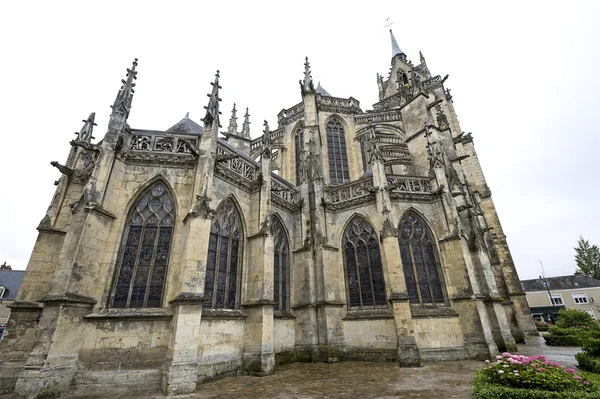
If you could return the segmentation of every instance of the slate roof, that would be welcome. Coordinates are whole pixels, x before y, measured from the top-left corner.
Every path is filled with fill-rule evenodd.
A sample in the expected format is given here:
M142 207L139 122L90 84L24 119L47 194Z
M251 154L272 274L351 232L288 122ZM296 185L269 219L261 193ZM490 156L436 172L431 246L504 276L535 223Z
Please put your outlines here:
M548 282L548 286L550 290L572 289L578 289L594 287L600 287L600 280L597 280L590 276L580 274L582 275L570 275L566 276L550 277L546 279ZM542 280L538 279L524 280L520 281L525 292L541 291L545 291L546 288Z
M165 132L174 133L178 133L199 135L203 135L203 127L198 124L189 118L189 113L187 113L185 117L180 121Z
M7 289L2 299L15 299L17 293L20 286L22 282L25 271L19 270L0 270L0 285Z
M316 92L324 96L332 97L320 84L320 82L318 82L318 84L315 90Z

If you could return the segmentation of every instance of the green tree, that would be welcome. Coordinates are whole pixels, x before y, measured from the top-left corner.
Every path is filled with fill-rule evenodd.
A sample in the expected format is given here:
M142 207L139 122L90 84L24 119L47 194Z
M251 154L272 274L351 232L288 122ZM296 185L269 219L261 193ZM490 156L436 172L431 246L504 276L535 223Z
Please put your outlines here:
M581 235L575 248L575 259L578 269L576 270L600 280L600 248L596 245L590 245L588 240L584 240Z

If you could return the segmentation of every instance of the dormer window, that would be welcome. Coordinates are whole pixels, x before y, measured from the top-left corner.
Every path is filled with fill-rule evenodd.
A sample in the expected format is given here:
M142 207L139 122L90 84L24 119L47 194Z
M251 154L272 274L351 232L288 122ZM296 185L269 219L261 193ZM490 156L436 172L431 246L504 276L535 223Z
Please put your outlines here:
M4 286L0 286L0 299L4 298L5 296L6 294L7 296L8 291Z

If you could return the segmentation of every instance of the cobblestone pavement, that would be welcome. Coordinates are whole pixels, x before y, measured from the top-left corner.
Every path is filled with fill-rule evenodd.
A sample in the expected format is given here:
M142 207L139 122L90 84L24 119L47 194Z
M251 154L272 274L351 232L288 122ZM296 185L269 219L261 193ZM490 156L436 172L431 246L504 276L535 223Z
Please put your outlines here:
M462 399L472 398L471 387L474 372L486 365L479 361L455 361L452 362L429 363L420 368L400 368L394 363L343 362L330 364L322 363L297 363L280 366L273 375L263 377L241 376L226 378L216 381L199 385L196 394L183 396L179 398L210 399L232 398L241 399L293 399L357 398L404 399L432 398L439 399ZM581 349L577 347L554 347L546 346L542 337L527 337L527 345L519 345L519 354L534 355L544 355L550 359L568 366L575 366L574 354ZM116 399L133 398L130 392L117 395L95 397ZM163 398L158 394L153 396L144 394L143 398Z

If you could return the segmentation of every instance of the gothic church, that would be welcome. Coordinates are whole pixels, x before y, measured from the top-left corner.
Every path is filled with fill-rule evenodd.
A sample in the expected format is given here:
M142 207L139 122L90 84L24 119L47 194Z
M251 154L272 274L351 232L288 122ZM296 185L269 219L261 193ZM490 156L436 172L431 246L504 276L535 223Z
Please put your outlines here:
M431 74L423 55L416 65L400 50L390 30L393 52L389 76L376 76L380 100L365 112L357 99L335 97L313 82L308 58L300 84L300 102L280 111L274 130L265 122L262 136L251 139L248 110L239 129L235 106L227 130L220 130L220 75L216 72L204 118L198 123L186 117L167 130L143 130L128 126L137 72L136 59L117 95L106 134L94 144L94 112L84 122L65 163L51 162L62 173L48 211L37 228L39 233L0 348L0 392L32 397L44 387L83 394L123 389L161 391L168 395L194 392L204 380L242 373L268 375L280 363L299 361L333 362L347 360L394 361L400 366L420 366L423 362L460 359L485 359L502 350L511 350L528 335L537 335L470 133L461 131L445 77Z

